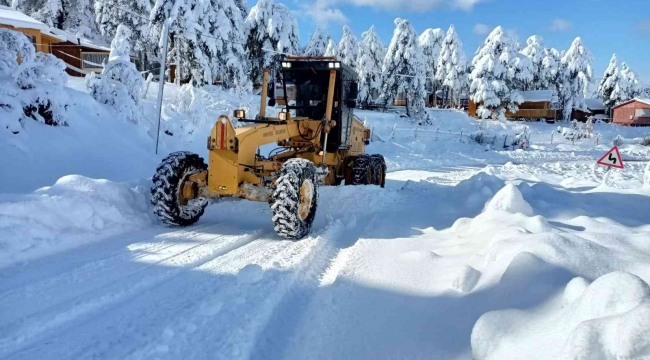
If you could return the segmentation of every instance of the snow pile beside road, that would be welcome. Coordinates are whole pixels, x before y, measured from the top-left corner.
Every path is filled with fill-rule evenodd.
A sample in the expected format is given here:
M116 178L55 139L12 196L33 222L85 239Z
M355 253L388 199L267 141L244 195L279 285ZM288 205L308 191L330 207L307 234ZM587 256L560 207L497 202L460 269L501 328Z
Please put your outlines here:
M597 278L591 285L585 278L577 277L568 283L563 293L563 301L557 301L542 313L534 314L519 310L504 310L487 313L480 318L473 329L472 336L473 355L475 359L639 359L650 357L650 286L637 276L624 272L613 272Z
M40 189L30 195L0 195L0 267L13 263L58 252L117 234L123 231L131 230L150 223L148 199L146 195L147 187L141 186L132 189L125 185L105 180L97 180L78 175L69 175L61 178L52 186Z

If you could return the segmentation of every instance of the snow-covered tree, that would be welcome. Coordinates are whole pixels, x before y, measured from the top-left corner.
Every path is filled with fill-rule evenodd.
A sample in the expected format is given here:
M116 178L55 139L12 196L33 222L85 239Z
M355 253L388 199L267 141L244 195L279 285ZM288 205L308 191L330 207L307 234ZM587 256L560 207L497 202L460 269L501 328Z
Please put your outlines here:
M479 105L477 111L478 117L504 120L506 110L513 112L518 111L518 106L523 100L519 92L512 86L517 75L515 63L519 57L516 41L511 37L499 26L492 31L486 39L483 46L477 53L472 61L473 69L470 75L471 85L470 90L472 100Z
M257 4L251 8L245 20L246 50L251 66L250 78L254 82L260 82L263 70L267 68L274 72L278 67L283 54L298 54L300 50L298 27L295 17L285 5L276 4L271 0L259 0Z
M535 90L546 89L548 85L546 83L547 77L545 74L544 60L546 56L542 37L534 35L527 39L526 46L525 48L521 50L521 53L529 58L531 62L533 75L533 80L523 85L525 86L524 90Z
M140 59L143 63L148 62L147 57L151 57L155 54L154 43L159 39L152 39L150 36L148 17L151 11L151 5L150 0L95 0L94 6L95 18L98 28L102 35L106 38L114 38L118 25L123 24L131 30L132 36L131 41L133 45L133 51L137 53Z
M98 102L109 105L114 108L119 116L126 120L134 123L138 123L141 116L139 106L138 107L141 89L144 82L142 77L135 67L130 61L129 55L131 46L129 40L131 36L130 30L124 25L119 25L116 31L116 35L111 44L111 52L109 56L109 61L103 69L101 78L97 79L93 73L86 77L88 87L92 95Z
M382 65L385 54L385 48L375 30L374 24L370 29L362 34L362 40L359 47L359 54L357 63L358 81L359 86L358 101L362 103L372 103L381 90L382 80Z
M422 50L424 65L425 63L426 75L427 78L426 83L427 90L435 94L440 82L435 80L438 59L440 55L442 42L445 35L442 29L438 28L434 29L426 29L419 37L418 42Z
M311 36L305 48L304 53L305 56L324 56L330 38L327 34L323 33L319 26L317 27L315 32Z
M619 74L617 66L617 59L616 54L613 54L608 66L605 71L602 79L598 87L597 92L598 96L609 109L616 104L615 100L613 100L611 96L615 88L619 81Z
M236 5L239 9L243 18L245 18L248 14L248 8L246 4L246 0L235 0L235 3Z
M94 19L93 6L92 0L6 0L14 8L52 27L67 30L74 34L80 34L85 37L93 39L98 37L97 27Z
M457 35L454 25L451 24L442 42L440 54L437 61L436 72L436 80L448 91L448 95L444 98L450 98L452 102L457 98L466 76L467 68L467 62L462 48L462 44Z
M338 59L345 64L349 65L353 68L356 68L356 63L358 59L359 47L359 43L357 39L352 32L352 30L346 25L344 25L343 30L343 34L338 46Z
M398 18L394 20L396 26L382 65L382 71L384 74L384 80L382 88L381 100L386 104L396 98L399 94L403 94L406 100L406 106L407 116L411 115L410 109L414 109L416 114L423 110L425 105L424 98L426 94L424 87L425 85L425 66L422 57L422 53L418 43L418 38L415 30L408 20Z
M628 92L628 86L626 78L627 77L621 76L620 72L618 68L614 68L614 74L609 78L610 80L607 85L611 87L611 91L607 100L603 102L608 106L612 107L626 101L630 98Z
M247 69L245 60L246 56L242 45L244 41L243 32L243 20L239 9L233 0L187 0L176 2L172 0L157 0L152 11L152 22L160 25L165 18L169 18L173 21L170 30L171 49L169 53L170 61L178 66L181 78L190 78L197 84L211 83L219 77L227 87L240 86L245 86Z
M15 135L19 134L23 129L24 122L30 119L49 125L67 125L67 112L71 105L71 101L63 87L67 79L65 72L66 67L63 61L50 54L35 52L35 48L25 35L19 32L0 28L0 131L7 130Z
M324 56L337 56L338 52L338 48L335 42L331 39L328 42L325 52Z
M592 55L583 44L579 37L573 41L571 46L561 59L562 83L561 98L565 120L569 120L573 109L586 109L585 100L592 77Z
M626 87L626 93L629 99L637 97L642 93L639 82L634 71L630 69L626 62L622 62L621 67L620 74L621 78L625 79Z

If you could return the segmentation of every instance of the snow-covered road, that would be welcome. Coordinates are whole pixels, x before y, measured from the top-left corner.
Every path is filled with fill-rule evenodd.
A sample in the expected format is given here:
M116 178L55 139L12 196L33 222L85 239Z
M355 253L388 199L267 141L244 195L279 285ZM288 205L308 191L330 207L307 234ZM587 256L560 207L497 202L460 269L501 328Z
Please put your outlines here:
M650 188L643 186L645 163L627 163L625 170L611 172L603 185L604 170L592 164L610 145L535 143L527 151L486 151L484 146L453 140L415 139L405 134L400 138L372 143L368 150L386 155L390 172L385 190L374 186L322 187L317 216L309 238L289 242L275 235L268 204L233 200L212 203L196 226L173 230L152 221L147 196L149 180L124 181L141 175L106 172L108 180L56 173L47 176L60 179L51 186L28 194L0 194L0 359L480 359L566 359L592 354L638 359L650 355L650 286L650 219ZM362 112L374 122L376 133L387 140L395 121L404 121L394 115ZM434 112L440 125L473 124L462 114L444 111ZM626 144L621 150L626 158L648 158L647 147ZM624 344L604 332L612 322L630 340ZM552 132L555 126L532 124L540 134ZM148 163L136 158L133 167Z

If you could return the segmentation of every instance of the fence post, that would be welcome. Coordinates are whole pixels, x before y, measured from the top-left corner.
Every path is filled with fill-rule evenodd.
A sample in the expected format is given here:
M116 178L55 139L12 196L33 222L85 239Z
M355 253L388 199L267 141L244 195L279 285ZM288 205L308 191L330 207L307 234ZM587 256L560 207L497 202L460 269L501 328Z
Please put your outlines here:
M436 142L438 140L439 126L436 131Z
M551 134L551 144L553 144L553 139L555 131L554 133L554 130Z
M460 141L462 142L463 134L463 130L465 129L461 129L460 137Z
M600 145L599 144L599 138L600 134L597 134L596 137L596 146Z
M389 141L393 140L394 138L397 126L397 123L395 123L393 127L392 131L389 137Z
M574 145L576 135L574 134L576 133L573 133L572 138L572 145Z
M415 130L414 137L417 142L418 139L418 126L416 126Z
M504 150L506 148L507 140L507 133L504 137L504 142L503 146Z

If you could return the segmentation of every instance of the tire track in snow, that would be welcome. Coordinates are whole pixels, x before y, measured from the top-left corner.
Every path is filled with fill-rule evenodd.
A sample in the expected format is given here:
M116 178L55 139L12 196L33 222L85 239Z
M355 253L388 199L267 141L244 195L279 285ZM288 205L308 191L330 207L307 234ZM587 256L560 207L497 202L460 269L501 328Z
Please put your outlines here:
M324 239L306 261L302 261L290 288L286 290L284 296L280 298L266 316L266 321L260 327L256 336L257 340L241 359L253 359L284 358L284 349L291 340L295 325L300 321L301 311L306 309L311 302L319 287L328 281L334 282L339 273L346 265L354 246L364 232L371 227L378 218L375 214L369 218L359 220L356 216L346 223L338 219L332 221Z
M38 286L49 286L59 279L65 278L74 273L86 273L98 268L102 269L104 264L123 259L130 261L137 260L153 252L160 251L202 234L202 231L213 228L222 224L212 224L189 229L184 229L153 235L149 241L136 241L107 254L100 251L94 251L90 254L101 253L102 257L92 258L87 261L73 261L81 258L85 260L85 256L75 256L70 263L64 263L56 270L63 270L52 274L52 269L50 265L43 269L38 269L39 265L48 259L33 263L27 263L28 267L18 266L8 268L8 275L10 281L5 282L1 288L9 288L0 291L0 304L10 295L23 291L35 292ZM124 237L122 234L98 243L92 243L80 248L72 249L72 253L79 251L84 253L106 245L113 239L118 239ZM65 261L69 259L65 254L54 254L53 256L63 256ZM180 237L183 241L167 242ZM37 266L34 270L28 266L33 264ZM12 282L19 284L11 289ZM15 277L10 273L15 272Z
M0 339L0 354L9 355L27 346L46 333L71 324L101 310L105 311L160 285L169 281L185 272L209 262L214 259L248 244L261 236L260 231L241 236L219 235L210 237L197 244L147 265L140 269L125 276L118 278L103 286L78 295L64 303L44 309L28 318L12 322L0 327L0 334L8 334ZM224 240L224 243L216 244L218 240Z
M19 287L0 294L0 326L5 323L10 322L22 317L26 317L47 307L51 307L83 294L110 284L152 265L147 259L163 254L166 250L186 244L191 240L205 234L199 231L215 228L220 225L214 224L190 231L176 231L165 235L174 234L173 238L177 238L185 232L188 236L172 242L165 240L158 242L137 242L130 245L144 244L137 249L140 253L133 257L134 253L124 250L119 254L113 254L101 259L92 261L66 272L61 273L34 283L28 283ZM29 314L12 311L2 315L8 309L15 309L19 307L30 310Z

